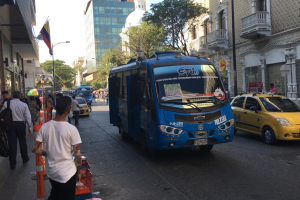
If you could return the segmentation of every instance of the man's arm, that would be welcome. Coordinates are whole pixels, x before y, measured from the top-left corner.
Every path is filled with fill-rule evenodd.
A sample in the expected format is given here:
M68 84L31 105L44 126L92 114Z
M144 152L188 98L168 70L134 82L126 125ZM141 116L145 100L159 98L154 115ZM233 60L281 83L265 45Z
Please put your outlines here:
M2 107L0 112L1 112L5 109L7 105L7 101L5 102L4 103Z
M28 107L26 103L25 112L25 119L28 125L31 127L31 115Z
M44 150L39 148L41 145L43 143L36 140L33 145L31 149L32 153L34 153L38 155L47 156L46 150L45 152Z
M75 159L75 163L77 170L77 175L80 181L81 179L81 168L82 162L81 153L79 148L79 144L75 144L77 145L73 145L73 150Z

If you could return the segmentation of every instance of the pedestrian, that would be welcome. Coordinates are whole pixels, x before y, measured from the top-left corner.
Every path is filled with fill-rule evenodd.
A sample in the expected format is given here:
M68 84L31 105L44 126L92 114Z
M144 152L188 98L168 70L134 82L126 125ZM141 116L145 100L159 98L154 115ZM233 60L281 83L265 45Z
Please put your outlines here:
M1 109L2 107L7 100L10 99L11 99L9 94L8 91L4 91L3 90L2 95L3 100L0 104Z
M72 98L72 105L73 113L75 116L75 126L80 125L78 124L79 114L80 108L78 103L76 99L75 101L75 95L73 95Z
M41 127L31 150L36 154L45 156L45 160L46 172L49 178L52 188L48 200L75 200L76 180L77 176L80 182L81 180L81 164L82 166L81 154L79 146L82 142L78 130L72 125L65 121L65 120L71 109L71 98L67 96L64 96L57 99L56 106L56 115L54 119L46 123ZM39 148L43 142L45 145L45 150ZM75 164L73 160L72 148L75 159Z
M273 83L270 83L270 92L272 93L276 93L277 91Z
M20 101L26 103L28 106L28 99L26 98L25 97L24 93L21 93L20 96Z
M42 104L38 96L35 98L35 100L37 105L38 105L37 110L39 113L42 107Z
M91 94L93 95L93 102L96 103L96 97L95 93Z
M107 93L107 97L106 98L107 104L109 104L109 93Z
M39 106L37 105L35 100L33 96L30 96L30 102L28 104L29 109L31 116L32 124L35 125L37 121L38 117L38 114L37 109Z
M53 104L53 99L51 94L49 94L48 97L48 101L50 105L50 110L51 120L52 118Z
M20 101L20 92L18 91L14 91L13 94L13 99L8 101L10 101L10 108L12 112L12 124L11 128L7 131L8 142L9 146L9 157L11 170L16 168L17 145L17 140L19 140L20 149L21 155L23 162L23 164L27 163L29 160L26 141L26 126L24 122L24 117L25 119L29 129L28 133L29 135L32 133L31 128L31 115L29 110L27 104L24 103ZM1 113L7 106L7 102L5 102L1 110Z

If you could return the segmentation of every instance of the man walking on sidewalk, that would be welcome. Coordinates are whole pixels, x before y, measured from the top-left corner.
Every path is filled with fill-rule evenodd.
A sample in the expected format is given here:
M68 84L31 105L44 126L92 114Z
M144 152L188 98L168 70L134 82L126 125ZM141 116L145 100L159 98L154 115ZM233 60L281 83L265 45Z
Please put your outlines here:
M27 104L20 101L20 93L19 91L15 91L14 93L13 91L13 99L8 101L10 101L10 108L12 112L12 125L7 133L9 148L9 157L11 170L16 168L17 145L17 140L19 140L21 156L23 161L23 164L28 163L29 159L27 148L26 137L26 126L23 120L25 119L29 129L29 134L31 134L31 115L28 108ZM7 100L3 106L1 110L1 113L6 107L7 109Z
M75 126L76 126L78 125L79 113L80 110L79 105L77 101L76 99L75 101L75 95L73 95L72 98L72 106L73 112L75 116Z
M69 96L64 96L57 99L56 110L56 115L54 119L48 122L41 127L35 142L32 147L32 152L46 157L46 171L52 187L48 200L75 200L76 176L81 181L81 155L79 145L82 142L79 133L75 127L64 120L71 110L71 100ZM43 141L45 144L45 150L39 148ZM72 147L75 159L75 164L72 157L72 156Z

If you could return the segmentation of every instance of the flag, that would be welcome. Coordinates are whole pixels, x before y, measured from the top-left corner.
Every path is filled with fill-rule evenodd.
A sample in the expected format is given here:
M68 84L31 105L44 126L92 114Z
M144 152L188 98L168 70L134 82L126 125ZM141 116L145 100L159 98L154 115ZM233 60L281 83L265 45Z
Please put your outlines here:
M49 49L49 53L52 55L51 41L50 34L50 30L49 21L47 21L44 25L40 32L40 33L43 37L44 42L45 42Z

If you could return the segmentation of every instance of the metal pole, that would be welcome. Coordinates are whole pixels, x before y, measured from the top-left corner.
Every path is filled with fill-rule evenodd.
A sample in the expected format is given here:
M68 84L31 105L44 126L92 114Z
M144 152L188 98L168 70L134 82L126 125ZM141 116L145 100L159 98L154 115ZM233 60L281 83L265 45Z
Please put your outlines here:
M236 62L236 51L235 36L235 32L234 15L234 0L231 0L231 4L232 8L231 6L232 14L232 37L233 53L233 63L234 79L234 95L237 96L237 79Z
M52 51L53 65L53 91L55 91L55 70L54 57L53 44L52 45Z

